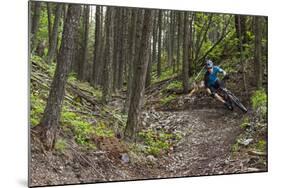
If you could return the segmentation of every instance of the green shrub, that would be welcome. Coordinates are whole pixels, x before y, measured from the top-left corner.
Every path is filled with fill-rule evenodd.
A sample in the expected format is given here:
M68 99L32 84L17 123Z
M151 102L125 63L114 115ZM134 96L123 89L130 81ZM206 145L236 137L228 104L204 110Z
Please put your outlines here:
M168 68L163 69L161 73L161 76L159 77L158 78L156 73L158 72L153 72L152 77L152 83L155 83L169 78L174 76L178 74L179 73L173 73L173 68L169 67L171 68L168 67Z
M170 94L172 95L165 96L165 97L160 99L160 103L163 105L166 105L170 103L174 100L176 99L176 95L174 94Z
M267 111L267 96L266 92L262 89L260 90L258 90L254 92L251 98L251 101L253 109L259 114L262 119L266 119Z
M42 99L41 100L40 96L33 93L31 93L30 102L31 107L30 116L31 126L35 126L38 125L42 117L44 111L45 105L46 102Z
M114 132L111 130L107 128L105 123L101 121L102 122L98 122L98 123L93 129L93 133L94 131L95 135L105 137L112 137L114 136Z
M262 152L264 152L266 150L266 146L267 144L265 140L259 140L256 144L256 149Z
M70 72L67 79L68 82L76 82L77 80L77 74L74 72Z
M160 132L153 131L152 129L147 129L149 130L142 131L137 134L144 140L145 148L144 152L147 154L152 154L150 155L158 156L159 154L167 152L170 147L171 147L173 142L176 142L180 140L181 139L181 135L178 133L176 134L166 133L162 131Z
M169 90L170 89L182 89L182 82L178 81L174 81L170 83L169 84L169 85L165 88Z
M56 151L58 151L60 153L64 153L64 152L66 148L66 146L67 144L65 139L58 139L55 144L55 147L54 147Z
M249 117L245 116L247 117L244 117L240 126L242 129L245 129L250 126L250 121Z

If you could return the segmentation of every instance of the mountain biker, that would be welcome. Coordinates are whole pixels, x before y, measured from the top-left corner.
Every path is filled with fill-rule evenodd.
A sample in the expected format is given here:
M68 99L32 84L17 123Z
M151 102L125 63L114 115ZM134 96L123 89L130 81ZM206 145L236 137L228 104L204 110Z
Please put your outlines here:
M224 100L221 96L216 93L217 89L221 87L222 86L220 81L217 76L218 73L222 73L225 78L227 78L228 77L225 71L219 67L218 66L214 66L213 62L211 60L207 60L205 66L206 70L204 78L204 84L207 90L207 91L210 95L218 100L224 104L228 109L233 110L233 108L231 104Z

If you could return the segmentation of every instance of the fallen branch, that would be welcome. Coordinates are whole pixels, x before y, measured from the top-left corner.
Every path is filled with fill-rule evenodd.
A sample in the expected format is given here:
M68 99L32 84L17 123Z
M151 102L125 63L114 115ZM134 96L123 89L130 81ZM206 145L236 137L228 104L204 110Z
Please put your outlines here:
M267 153L264 152L254 151L251 150L249 151L248 152L249 155L260 156L267 156Z

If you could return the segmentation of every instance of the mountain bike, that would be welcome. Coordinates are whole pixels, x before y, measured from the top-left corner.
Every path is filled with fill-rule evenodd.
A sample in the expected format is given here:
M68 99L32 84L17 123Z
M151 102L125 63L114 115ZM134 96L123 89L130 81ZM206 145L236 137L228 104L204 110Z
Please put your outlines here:
M220 86L217 90L217 94L219 95L227 102L233 107L232 104L236 104L234 105L239 108L242 112L247 113L248 110L247 109L235 95L225 87L225 81L230 78L226 77L225 77L220 81L222 82L221 87Z

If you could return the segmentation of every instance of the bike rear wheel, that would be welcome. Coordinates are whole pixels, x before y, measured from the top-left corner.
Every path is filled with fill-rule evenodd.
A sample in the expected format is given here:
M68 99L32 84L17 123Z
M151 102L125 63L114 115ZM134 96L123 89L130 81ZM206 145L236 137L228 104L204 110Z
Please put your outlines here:
M229 92L229 97L232 102L241 110L245 113L248 111L247 109L240 101L234 94L230 93Z

